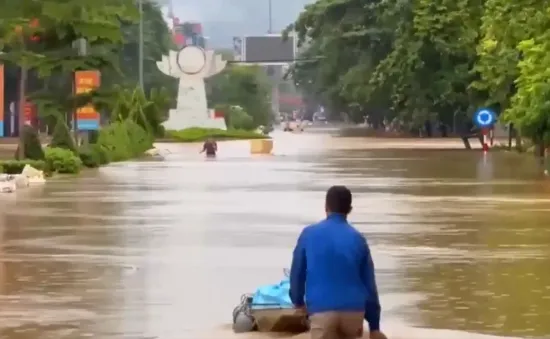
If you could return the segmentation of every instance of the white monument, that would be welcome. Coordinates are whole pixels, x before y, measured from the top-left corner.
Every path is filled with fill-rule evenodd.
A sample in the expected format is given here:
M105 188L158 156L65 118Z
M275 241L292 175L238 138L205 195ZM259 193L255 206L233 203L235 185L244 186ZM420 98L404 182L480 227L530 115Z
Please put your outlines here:
M187 46L177 52L175 51L170 51L169 56L163 56L161 61L157 62L157 67L165 74L179 79L177 103L176 109L170 109L168 120L163 123L166 130L179 130L192 127L227 129L224 118L215 118L213 110L209 110L207 104L205 86L205 79L221 72L226 66L227 62L222 59L221 55L215 55L213 50L204 51L201 47L195 46Z

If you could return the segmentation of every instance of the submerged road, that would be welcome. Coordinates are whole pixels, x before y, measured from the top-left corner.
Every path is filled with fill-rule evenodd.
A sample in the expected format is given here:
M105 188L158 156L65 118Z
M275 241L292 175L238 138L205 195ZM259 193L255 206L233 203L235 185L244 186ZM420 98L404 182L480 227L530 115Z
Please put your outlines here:
M242 294L253 291L256 286L281 280L283 268L289 265L292 247L302 227L323 217L324 192L332 184L347 184L355 194L352 221L370 239L384 308L383 325L396 338L479 338L464 331L502 336L539 337L550 333L550 185L542 181L533 159L506 153L481 154L467 151L390 150L379 141L350 138L333 138L326 134L275 134L276 156L250 157L247 142L220 143L220 158L211 162L198 155L199 145L160 144L166 159L117 164L73 178L52 179L46 186L0 197L0 339L123 338L198 339L197 332L204 338L223 338L223 330L212 330L230 322L232 310Z

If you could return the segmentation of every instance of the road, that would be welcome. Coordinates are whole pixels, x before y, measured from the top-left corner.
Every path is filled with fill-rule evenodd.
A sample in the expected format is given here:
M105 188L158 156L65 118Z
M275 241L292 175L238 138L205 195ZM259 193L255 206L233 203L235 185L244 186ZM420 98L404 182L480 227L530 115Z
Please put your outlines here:
M346 184L354 191L354 212L350 220L367 236L372 247L384 309L383 326L398 339L479 338L464 331L502 336L540 336L550 333L550 270L549 188L532 159L510 153L494 153L484 157L475 151L396 149L383 144L384 140L349 138L337 139L323 133L285 134L275 132L276 156L249 156L247 142L220 142L220 158L209 162L199 155L199 145L159 144L166 159L117 164L73 178L55 178L44 187L0 197L3 208L0 212L0 338L5 339L58 338L221 338L227 334L219 328L230 321L231 312L241 296L262 284L278 282L290 261L291 250L302 227L323 217L324 192L332 184Z

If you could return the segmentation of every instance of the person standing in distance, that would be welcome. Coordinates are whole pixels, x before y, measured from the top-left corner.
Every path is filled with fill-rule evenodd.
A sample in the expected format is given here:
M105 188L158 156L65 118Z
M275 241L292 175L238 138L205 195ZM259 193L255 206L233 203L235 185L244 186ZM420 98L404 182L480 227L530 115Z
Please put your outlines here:
M202 149L200 153L202 153L206 152L206 156L210 158L212 158L216 157L216 152L217 154L218 149L216 141L212 138L208 138L205 142Z
M361 233L348 223L347 218L352 209L352 194L346 186L333 186L326 193L325 209L327 216L325 220L307 227L301 232L294 250L290 274L290 297L296 308L305 308L309 315L311 335L311 339L353 339L363 336L363 318L369 323L369 334L371 339L388 339L380 329L380 314L381 310L375 278L375 270L368 245Z

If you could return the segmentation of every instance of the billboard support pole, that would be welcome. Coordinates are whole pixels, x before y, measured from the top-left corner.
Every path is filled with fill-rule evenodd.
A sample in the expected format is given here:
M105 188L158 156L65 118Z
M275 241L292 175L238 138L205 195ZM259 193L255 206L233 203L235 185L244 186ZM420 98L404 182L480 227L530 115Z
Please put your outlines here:
M268 7L269 23L269 27L268 34L272 34L273 33L272 16L272 0L268 0Z

